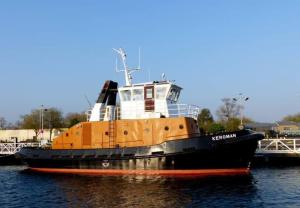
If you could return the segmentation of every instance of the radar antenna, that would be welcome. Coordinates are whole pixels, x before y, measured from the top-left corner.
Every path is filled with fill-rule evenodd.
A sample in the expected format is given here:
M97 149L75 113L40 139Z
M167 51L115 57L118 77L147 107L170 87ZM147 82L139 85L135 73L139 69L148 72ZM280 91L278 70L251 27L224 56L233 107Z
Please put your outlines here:
M116 58L116 71L119 72L123 72L124 70L125 76L126 86L131 86L132 84L132 76L131 74L136 71L141 70L140 63L140 48L139 51L139 66L136 68L130 68L127 66L126 59L126 55L125 51L121 48L117 49L113 48L113 50L117 52L120 56L121 60L122 60L124 69L120 70L118 68L118 63Z

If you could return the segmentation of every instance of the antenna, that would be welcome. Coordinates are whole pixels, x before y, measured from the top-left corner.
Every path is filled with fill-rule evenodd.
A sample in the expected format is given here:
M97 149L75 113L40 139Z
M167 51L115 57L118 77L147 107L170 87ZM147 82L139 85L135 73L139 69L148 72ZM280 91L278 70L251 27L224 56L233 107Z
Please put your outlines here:
M86 93L84 96L90 107L91 109L92 107L91 103L86 95Z
M152 70L148 69L148 80L150 83L151 79L151 71Z
M138 69L141 69L140 62L141 64L140 55L140 48L139 46L138 52L138 56L139 60Z
M119 72L118 67L118 58L116 56L115 64L115 68L116 72Z
M118 72L122 72L124 71L125 76L126 86L131 86L132 84L132 76L131 74L136 71L141 70L140 65L140 49L139 52L139 67L137 68L129 68L126 63L126 55L125 51L121 48L117 49L113 48L113 50L117 52L120 56L120 57L122 60L124 69L122 70L118 70L117 65L117 60L116 63L116 71Z

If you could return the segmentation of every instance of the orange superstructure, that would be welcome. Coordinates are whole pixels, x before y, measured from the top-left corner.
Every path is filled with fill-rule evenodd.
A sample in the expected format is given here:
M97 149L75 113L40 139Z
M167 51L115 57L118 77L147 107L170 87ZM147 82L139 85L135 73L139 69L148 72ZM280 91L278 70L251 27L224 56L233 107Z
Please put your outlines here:
M127 147L148 146L162 143L166 141L182 139L187 139L192 137L199 136L199 129L195 120L191 118L183 117L179 117L175 118L159 118L132 120L121 120L94 122L83 122L74 126L53 140L52 149L91 149L104 148Z

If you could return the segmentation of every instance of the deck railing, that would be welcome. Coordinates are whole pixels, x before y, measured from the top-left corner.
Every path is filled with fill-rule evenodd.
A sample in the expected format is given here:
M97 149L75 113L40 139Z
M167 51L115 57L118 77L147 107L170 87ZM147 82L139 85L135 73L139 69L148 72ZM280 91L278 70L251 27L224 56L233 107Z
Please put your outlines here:
M34 143L0 143L0 155L9 155L14 154L20 151L22 149L20 148L27 147L39 147L40 145L40 143L36 143L38 142Z
M168 105L169 116L172 117L182 117L180 116L195 118L193 119L197 119L198 115L200 112L200 108L198 106L186 104L172 104Z
M114 120L118 120L130 117L137 118L139 118L148 113L152 113L157 114L157 117L189 117L195 119L197 119L199 112L200 114L200 109L198 106L186 104L170 104L166 105L154 105L156 106L147 105L147 109L154 109L146 111L144 105L138 105L130 107L131 108L126 107L126 112L124 109L122 112L120 107L117 107L113 110L107 109L102 109L100 113L100 120L107 120L107 118L111 118ZM90 116L90 110L88 113L88 119Z
M258 147L256 153L299 153L300 155L300 140L299 138L295 139L279 138L277 139L264 139L258 142Z

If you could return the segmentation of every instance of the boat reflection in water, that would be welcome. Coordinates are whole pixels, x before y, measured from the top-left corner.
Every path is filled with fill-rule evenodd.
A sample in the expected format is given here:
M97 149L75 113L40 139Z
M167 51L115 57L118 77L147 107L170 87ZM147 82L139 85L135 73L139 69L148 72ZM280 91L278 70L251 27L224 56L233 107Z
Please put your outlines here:
M227 204L229 206L237 203L237 199L241 200L238 204L245 205L252 201L256 194L256 189L253 182L253 177L250 175L239 176L205 177L173 178L154 176L98 176L94 177L74 175L73 176L56 174L57 175L26 172L26 174L34 175L34 177L38 176L51 181L64 199L66 207L191 207L200 207L213 205L214 206L223 206ZM226 197L226 202L220 199Z
M146 176L114 176L88 176L57 174L44 174L27 171L25 166L2 166L0 169L0 197L1 207L107 207L111 208L118 207L170 207L174 208L181 207L268 207L299 207L299 188L300 182L299 177L300 167L270 168L254 168L249 175L241 176L229 176L186 178L178 178Z

